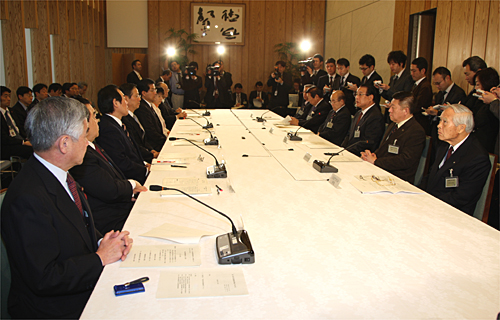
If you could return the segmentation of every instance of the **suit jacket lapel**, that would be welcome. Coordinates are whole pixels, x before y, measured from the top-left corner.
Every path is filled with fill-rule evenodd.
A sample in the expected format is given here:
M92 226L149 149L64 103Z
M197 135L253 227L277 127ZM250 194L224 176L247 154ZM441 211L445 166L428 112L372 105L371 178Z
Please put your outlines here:
M89 250L93 251L97 243L93 244L84 222L82 215L74 202L67 193L65 189L50 171L34 157L30 159L36 162L37 170L36 170L42 179L48 191L53 197L53 199L60 212L78 231L84 240ZM80 192L81 199L86 197ZM87 206L87 212L91 215L90 211Z

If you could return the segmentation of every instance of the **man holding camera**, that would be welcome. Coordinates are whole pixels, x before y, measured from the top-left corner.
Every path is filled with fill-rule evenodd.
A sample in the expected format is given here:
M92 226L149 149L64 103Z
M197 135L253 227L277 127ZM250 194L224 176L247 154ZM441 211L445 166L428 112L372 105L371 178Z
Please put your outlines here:
M207 88L207 92L205 96L205 102L209 109L213 109L218 108L227 109L231 108L232 104L231 94L232 78L231 73L224 71L224 66L222 60L214 62L212 66L207 67L207 73L205 81L205 87Z
M203 85L201 77L197 76L198 66L197 62L192 61L186 68L184 77L183 81L184 95L184 108L189 109L200 108L201 100L199 90Z
M269 109L275 109L274 112L284 117L289 113L287 107L289 103L289 98L288 94L292 87L292 77L290 73L285 72L286 64L284 61L277 61L275 65L275 70L270 76L267 82L267 86L272 88L271 94L271 98L269 104Z
M172 74L169 82L171 91L171 101L174 109L182 108L184 103L184 94L182 74L179 63L175 60L170 62L170 67Z

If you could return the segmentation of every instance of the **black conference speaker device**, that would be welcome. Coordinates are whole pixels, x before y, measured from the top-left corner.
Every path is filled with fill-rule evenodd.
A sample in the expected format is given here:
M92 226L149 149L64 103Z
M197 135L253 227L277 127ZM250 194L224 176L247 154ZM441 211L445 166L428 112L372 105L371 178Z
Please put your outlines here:
M302 126L299 126L299 127L296 131L295 133L289 132L287 135L290 141L302 141L302 138L296 134L298 133L298 132Z
M218 145L219 143L219 142L218 138L213 136L212 132L209 130L208 130L206 126L203 126L193 119L191 118L186 118L194 122L204 129L209 132L210 136L210 138L204 139L204 144L207 145ZM212 127L210 128L213 128L213 124Z
M232 220L225 214L197 199L179 189L165 187L157 185L151 185L149 189L152 191L173 190L179 192L225 217L229 220L232 226L232 232L218 236L216 239L216 247L219 264L250 264L255 262L255 254L250 241L248 234L246 230L237 230Z
M183 138L169 137L169 140L172 141L179 140L183 140L187 141L193 145L211 155L215 160L215 165L211 166L207 168L207 178L227 178L227 169L226 171L225 163L223 162L219 164L219 163L217 159L213 154L197 145L189 139Z
M280 108L280 106L279 106L272 108L265 112L259 117L256 117L257 122L265 122L266 120L264 119L264 115L271 111L273 111Z
M337 153L332 153L330 157L327 162L326 162L319 160L314 160L313 163L313 168L319 172L322 173L337 173L338 169L330 164L331 159L335 156L339 155L341 153L345 150L360 143L369 143L369 140L362 140L364 141L359 141L346 148L343 149Z
M189 109L192 111L198 115L199 115L204 118L207 122L208 123L204 126L201 126L205 129L213 128L213 124L207 119L205 114L201 114L194 110L195 109ZM201 106L201 104L196 101L192 100L189 100L189 102L193 102ZM207 115L210 116L210 113Z

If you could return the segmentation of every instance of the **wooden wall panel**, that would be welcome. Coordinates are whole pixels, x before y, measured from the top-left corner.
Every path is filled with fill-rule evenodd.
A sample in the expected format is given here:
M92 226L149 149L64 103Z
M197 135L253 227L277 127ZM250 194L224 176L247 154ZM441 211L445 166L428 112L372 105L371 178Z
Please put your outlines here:
M59 20L59 8L58 10L59 1L48 1L49 26L50 34L58 34L60 33Z
M36 4L37 0L23 0L23 4L22 7L24 11L24 15L25 21L24 27L27 28L33 29L38 27L37 6Z
M148 0L148 44L149 64L149 68L148 73L153 74L157 73L161 70L160 59L160 48L159 13L159 0Z
M447 62L448 68L452 73L453 78L455 82L462 87L466 87L465 77L462 71L462 62L471 55L472 41L472 33L474 26L474 22L475 2L469 1L458 1L454 0L452 4L450 31L449 41L450 45L450 49L448 52L448 58Z
M485 55L485 61L489 64L487 65L494 68L498 71L500 71L500 54L499 50L500 46L500 25L499 21L500 17L500 1L491 0L490 3L488 30L487 37Z
M32 4L37 6L38 22L38 28L32 30L32 37L31 42L32 50L33 78L34 84L39 83L44 83L48 85L52 82L51 63L50 48L49 27L48 4L47 0L39 0Z
M477 55L485 59L488 65L497 69L500 68L500 54L498 49L500 45L499 29L500 5L499 0L472 0L468 1L448 0L430 0L430 9L437 8L436 27L433 63L433 68L440 66L446 66L452 73L452 79L466 91L471 90L464 78L462 64L463 60L473 55ZM395 17L394 23L395 27L393 42L393 49L406 51L408 41L407 37L410 13L423 5L420 0L396 0ZM427 1L423 7L427 8ZM409 12L408 7L413 8ZM401 15L402 11L406 14Z
M101 30L102 28L102 27L99 22L99 10L96 6L93 10L93 18L94 20L93 25L95 30ZM94 40L95 46L100 46L100 32L96 31L95 33L94 31Z
M475 12L473 36L472 37L472 48L471 55L477 55L481 57L485 56L487 33L489 20L490 1L476 1Z
M433 66L436 67L443 66L447 66L448 56L449 39L451 16L451 11L452 1L448 0L446 1L440 1L437 9L436 18L436 22L435 37L433 59Z
M59 2L58 6L59 12L59 18L60 34L53 36L54 47L54 51L53 53L54 57L55 81L61 83L61 84L70 80L70 76L69 49L69 44L67 6L68 2L63 0Z
M75 40L76 38L76 33L75 18L76 20L75 13L75 4L78 0L62 0L67 2L66 3L67 17L69 39L71 40Z
M425 11L425 1L423 0L412 0L411 3L410 13L412 14L420 12Z
M24 15L22 9L23 2L19 1L10 1L8 4L8 20L2 21L2 32L4 56L6 82L6 86L10 88L14 91L20 86L27 86L28 82L26 56L25 34L24 25ZM11 101L15 101L14 97Z
M6 0L0 0L0 20L7 20L8 18L8 1Z
M82 24L80 24L82 31L82 39L84 44L89 43L89 22L90 22L88 18L89 12L88 14L89 9L86 1L81 3L81 9L82 7L81 14Z

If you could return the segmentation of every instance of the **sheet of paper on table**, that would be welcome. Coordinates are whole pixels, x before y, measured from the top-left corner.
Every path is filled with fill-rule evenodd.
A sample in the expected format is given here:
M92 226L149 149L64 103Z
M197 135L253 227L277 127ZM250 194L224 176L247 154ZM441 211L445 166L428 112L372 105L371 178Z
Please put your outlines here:
M199 243L201 237L206 236L216 235L218 232L214 232L205 230L190 228L183 226L176 225L168 223L165 223L160 226L140 235L140 236L147 237L159 238L168 240L184 244L192 244Z
M241 295L247 295L248 291L244 276L241 268L223 267L225 268L198 270L166 271L160 272L160 278L156 295L156 299L173 298L200 297L226 296Z
M189 177L184 178L164 178L162 186L166 187L175 188L183 191L191 195L210 195L212 194L210 185L208 184L208 180L205 178ZM161 197L175 196L179 196L186 197L181 193L174 190L164 190L160 192Z
M257 99L253 99L253 103L256 108L260 108L262 107L262 103L261 101Z
M153 159L153 164L188 164L196 160L197 156L196 154L188 153L170 153L166 154L160 154L157 159Z
M352 181L351 184L363 194L380 194L384 193L395 194L401 193L410 194L421 194L424 192L422 190L396 177L387 176L365 175L361 175L359 176L355 176L356 180Z
M343 152L338 155L333 156L330 161L331 162L362 162L363 160L359 157L354 155L347 152ZM324 158L327 162L330 157L331 156L328 156Z
M143 267L172 267L195 266L201 265L200 250L199 245L168 244L166 245L145 245L141 246L137 245L132 246L132 248L125 261L121 261L120 268Z

